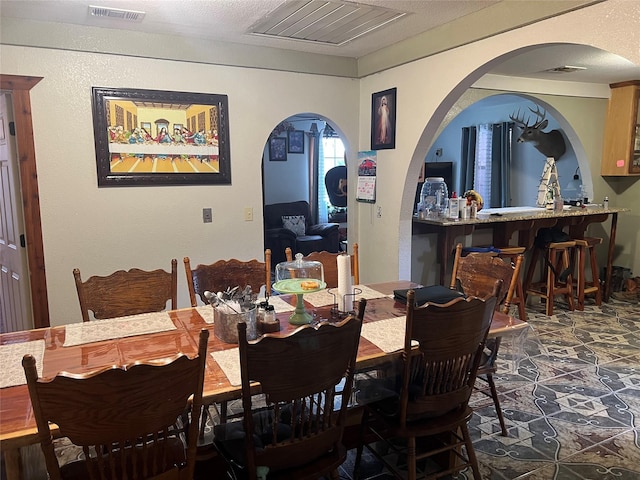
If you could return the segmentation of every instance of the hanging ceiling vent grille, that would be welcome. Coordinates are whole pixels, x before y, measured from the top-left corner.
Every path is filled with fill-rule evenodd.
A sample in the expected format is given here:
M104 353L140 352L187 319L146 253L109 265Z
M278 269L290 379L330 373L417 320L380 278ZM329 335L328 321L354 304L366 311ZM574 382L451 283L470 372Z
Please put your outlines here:
M89 12L91 16L104 18L119 19L127 21L141 23L147 12L121 9L109 7L89 6Z
M574 66L567 65L565 66L557 67L545 70L542 72L553 73L571 73L579 71L586 70L586 67Z
M286 2L250 28L249 33L259 35L300 41L313 42L338 46L344 44L396 20L406 15L406 12L393 11L389 9L347 2L320 0L295 0L290 2Z

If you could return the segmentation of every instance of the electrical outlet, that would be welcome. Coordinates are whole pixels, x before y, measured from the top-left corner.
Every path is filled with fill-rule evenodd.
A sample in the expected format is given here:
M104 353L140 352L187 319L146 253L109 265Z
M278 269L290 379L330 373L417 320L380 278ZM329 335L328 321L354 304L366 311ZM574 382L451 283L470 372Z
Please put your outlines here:
M441 157L443 153L442 148L437 148L439 149L436 149L435 153L436 157Z
M377 208L377 217L380 218L382 217L382 208L383 207L379 206Z
M245 207L244 212L244 220L247 221L253 221L253 208L251 207Z
M211 223L212 221L212 209L210 208L203 208L203 223Z

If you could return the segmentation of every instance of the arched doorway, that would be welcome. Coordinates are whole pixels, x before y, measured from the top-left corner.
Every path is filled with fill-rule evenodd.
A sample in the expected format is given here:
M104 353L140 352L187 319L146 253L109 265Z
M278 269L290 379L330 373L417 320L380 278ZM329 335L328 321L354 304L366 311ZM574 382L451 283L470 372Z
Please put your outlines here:
M317 243L317 247L326 247L336 252L346 244L347 237L346 198L346 149L338 130L331 121L319 115L311 113L301 113L287 118L275 126L265 145L262 164L265 241L265 248L271 248L274 265L283 259L283 252L287 245L295 251L296 242L292 239L287 242L277 241L273 237L279 218L274 217L274 211L290 217L279 210L294 202L306 202L309 206L310 223L314 226L312 233L323 235L330 227L322 229L320 226L336 222L337 242ZM327 189L327 183L334 175L327 175L331 169L335 174L335 167L342 167L345 174L342 182L338 179L338 186L342 185L345 198L335 203L335 197ZM274 210L273 205L281 206ZM309 220L305 224L309 228Z

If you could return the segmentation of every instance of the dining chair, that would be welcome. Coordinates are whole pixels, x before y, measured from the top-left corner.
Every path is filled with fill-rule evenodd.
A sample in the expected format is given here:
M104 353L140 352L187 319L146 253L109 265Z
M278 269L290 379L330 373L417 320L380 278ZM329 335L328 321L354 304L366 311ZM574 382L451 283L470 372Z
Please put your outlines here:
M496 308L505 314L509 313L511 302L519 282L521 268L524 258L522 254L518 254L513 265L510 259L505 259L490 253L470 253L464 257L462 244L458 243L456 247L450 288L455 289L461 288L465 294L484 298L492 294L493 289L496 279L501 280L503 287L497 298ZM485 380L488 384L501 428L502 436L508 436L493 375L497 370L496 362L502 337L487 339L486 346L478 372L478 378Z
M306 325L285 336L267 334L255 341L246 341L246 324L238 323L239 349L242 389L243 420L217 425L214 429L216 446L228 462L230 474L233 478L304 479L316 479L325 475L338 480L338 468L346 458L346 449L342 442L348 406L351 394L357 352L366 300L359 303L357 316L351 315L339 323L323 322L316 326ZM253 382L259 382L265 405L256 404L252 394Z
M236 259L220 260L212 264L199 264L195 269L191 268L189 257L183 257L191 306L197 307L197 295L204 304L209 304L204 295L204 291L217 292L238 286L243 288L249 285L254 293L258 293L264 284L266 288L266 294L271 295L271 250L265 249L265 262L255 259L248 261L241 261Z
M419 307L414 306L414 292L409 290L406 311L406 327L398 382L393 388L394 395L365 404L361 427L360 440L355 459L354 478L359 478L363 449L366 448L383 463L396 478L415 480L417 472L416 462L449 451L448 462L438 474L427 478L434 478L470 467L476 480L481 480L477 461L467 425L473 413L468 404L473 388L485 341L492 320L496 299L495 295L485 299L473 297L455 299L445 304L427 303ZM407 458L405 472L392 458ZM398 457L378 451L376 446L385 446L387 453L396 453ZM436 440L440 440L434 446L427 443ZM466 457L463 453L462 446L466 447ZM496 294L500 282L496 283Z
M321 252L313 252L303 257L303 260L310 261L318 261L323 264L324 280L328 288L334 288L338 287L338 276L337 257L343 253L332 253L323 251ZM353 252L350 257L351 261L351 271L354 285L359 285L359 271L358 248L358 243L353 243ZM285 250L285 254L287 261L293 261L293 252L288 246Z
M80 270L75 268L73 273L82 315L84 323L91 320L89 311L93 311L93 319L104 319L166 310L168 300L172 310L177 309L177 259L171 259L171 272L160 269L149 271L133 268L127 271L119 270L107 276L92 276L85 281L82 280Z
M37 435L44 454L47 471L51 480L112 480L129 479L180 480L193 478L198 432L196 428L185 432L175 426L186 409L197 423L201 409L207 345L209 331L204 329L200 332L198 352L190 358L183 353L170 358L104 368L92 372L77 374L59 373L53 378L39 378L34 357L26 354L22 361L37 427ZM66 465L59 465L54 449L51 424L57 425L60 436L67 437L72 444L82 448L84 455Z

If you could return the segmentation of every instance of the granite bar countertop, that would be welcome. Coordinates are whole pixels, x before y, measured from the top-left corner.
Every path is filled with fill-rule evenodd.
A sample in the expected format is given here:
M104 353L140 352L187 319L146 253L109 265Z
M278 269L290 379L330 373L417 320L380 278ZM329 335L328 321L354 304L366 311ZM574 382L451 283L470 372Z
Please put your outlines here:
M415 214L412 221L416 222L440 226L469 225L474 225L525 220L531 220L551 218L576 217L590 215L608 214L632 211L628 208L621 208L613 207L605 208L601 205L597 204L592 204L581 207L565 206L564 211L556 213L552 210L548 210L544 208L532 207L511 207L484 209L480 211L475 219L463 219L433 218L421 219Z

